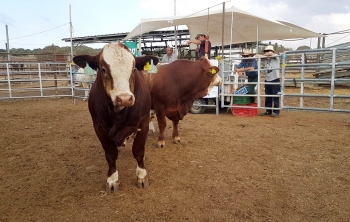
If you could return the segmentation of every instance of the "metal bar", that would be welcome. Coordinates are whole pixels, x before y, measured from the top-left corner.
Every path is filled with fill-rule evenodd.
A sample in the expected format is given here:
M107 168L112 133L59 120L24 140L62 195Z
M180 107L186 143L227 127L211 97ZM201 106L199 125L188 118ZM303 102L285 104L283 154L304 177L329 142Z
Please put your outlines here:
M6 46L8 61L10 61L11 60L10 53L9 37L8 30L8 25L4 26L6 27L6 38L7 42Z
M43 96L43 89L42 85L41 70L40 63L38 63L38 68L39 74L38 75L39 77L40 91L41 96Z
M298 54L311 52L315 53L326 52L333 52L331 51L335 48L320 48L320 49L304 50L295 50L287 51L284 53L289 54ZM337 50L350 50L349 48L340 48Z
M300 85L300 93L303 94L304 94L304 82L301 82ZM305 73L304 66L302 66L301 71L301 78L304 79L305 77ZM304 97L299 97L300 101L300 107L304 107ZM302 65L304 65L305 58L305 54L302 54L301 56Z
M223 4L222 15L222 53L221 57L224 58L224 37L225 21L225 2L221 3Z
M261 92L261 83L260 85L261 79L261 59L262 58L258 57L258 78L257 89L258 93L257 102L257 107L260 107L261 105L261 96L260 98Z
M70 83L69 82L72 96L72 103L75 104L74 91L74 87L72 86L76 83L74 83L73 72L71 62L69 65L69 69Z
M48 96L24 96L8 97L0 97L0 100L15 99L20 99L35 98L50 98L65 97L71 97L71 95L52 95Z
M284 96L293 97L316 97L331 98L331 95L329 94L284 94ZM333 95L333 98L350 98L350 96L346 95Z
M10 75L9 69L9 65L7 62L6 66L7 72L7 79L8 85L10 99L12 96L11 84Z
M322 108L315 108L303 107L303 110L308 111L324 111L341 112L350 113L350 110L340 109L331 109L333 110ZM300 107L294 107L286 106L288 107L283 107L289 110L293 109L296 110L300 110Z
M335 63L336 53L336 49L333 49L332 66L331 83L331 88L330 105L330 106L331 111L334 107L334 98L333 100L335 85Z

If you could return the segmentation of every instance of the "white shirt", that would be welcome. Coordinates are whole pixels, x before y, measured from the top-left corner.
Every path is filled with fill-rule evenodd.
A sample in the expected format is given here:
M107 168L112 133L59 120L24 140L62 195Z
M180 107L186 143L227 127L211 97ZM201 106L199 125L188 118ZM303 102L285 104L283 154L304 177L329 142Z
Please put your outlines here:
M276 68L280 68L280 61L279 57L273 57L271 58L265 59L264 63L265 67L263 68L267 69L265 72L266 76L265 80L268 81L272 81L279 78L279 74L280 70ZM277 56L277 54L274 55ZM270 70L268 70L268 69L272 69Z
M177 56L173 53L170 57L166 54L164 55L162 59L162 63L170 63L176 60L177 60Z

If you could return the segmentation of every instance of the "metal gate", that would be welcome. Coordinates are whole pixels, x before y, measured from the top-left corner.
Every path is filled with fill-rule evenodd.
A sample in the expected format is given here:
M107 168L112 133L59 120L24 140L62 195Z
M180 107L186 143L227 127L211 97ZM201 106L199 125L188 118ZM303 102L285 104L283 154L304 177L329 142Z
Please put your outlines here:
M281 91L279 95L281 107L277 109L296 110L329 111L336 112L350 112L350 47L343 48L328 48L312 50L306 50L288 51L281 55ZM0 63L0 99L17 99L47 97L71 97L75 102L75 98L85 98L85 91L90 90L87 88L83 88L76 85L77 82L72 73L72 67L67 63L58 62L50 63L39 63L27 62L19 63L9 62L7 63ZM230 109L236 107L244 107L233 103L234 96L239 97L245 95L235 95L233 91L237 85L235 81L236 76L233 71L233 64L241 59L228 59L220 62L220 74L223 79L218 95L215 99L216 114L219 113L219 105L224 108ZM265 109L263 102L264 97L272 97L263 93L264 85L264 69L260 66L262 58L258 57L258 63L259 65L257 70L260 74L258 78L258 82L244 84L257 84L256 96L257 107L245 107L243 108ZM317 106L309 106L308 101L317 99L319 102Z
M280 109L310 110L315 111L350 112L350 47L345 48L327 48L312 50L306 50L288 51L279 56L281 61L281 92L276 96L280 97ZM238 76L233 70L233 65L242 59L224 60L220 63L221 75L223 79L223 83L221 87L221 93L218 95L221 102L221 107L228 108L255 108L265 109L263 102L263 97L277 97L275 96L265 95L263 90L265 84L272 84L264 82L264 70L260 65L263 58L258 57L258 74L259 72L258 82L245 83L246 85L253 84L257 84L256 95L248 95L257 97L257 107L250 107L234 104L233 97L247 96L245 95L235 95L232 90L236 89ZM318 100L317 105L310 106L307 102L313 100Z
M85 92L89 92L90 88L83 88L81 83L93 83L93 78L86 80L76 80L75 74L80 74L73 70L69 63L61 62L46 62L42 63L24 62L9 62L7 63L0 63L0 100L13 99L40 98L65 97L69 97L73 99L73 103L75 102L75 98L79 98L86 99L86 95Z

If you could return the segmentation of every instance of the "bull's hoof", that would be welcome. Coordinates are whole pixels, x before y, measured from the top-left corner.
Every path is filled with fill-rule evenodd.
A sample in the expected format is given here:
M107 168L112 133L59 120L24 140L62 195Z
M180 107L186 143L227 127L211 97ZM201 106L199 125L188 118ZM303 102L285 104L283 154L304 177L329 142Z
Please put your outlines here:
M139 178L137 180L137 187L140 189L147 188L149 185L149 181L147 177L145 178L141 178L143 179Z
M106 192L109 193L117 192L119 189L120 182L119 184L119 182L115 182L111 183L107 182L106 185Z
M165 146L165 141L158 141L157 146L159 148L164 148Z
M181 141L179 140L173 140L173 143L176 144L181 144Z
M181 144L180 138L181 137L177 136L173 138L173 143L176 144Z

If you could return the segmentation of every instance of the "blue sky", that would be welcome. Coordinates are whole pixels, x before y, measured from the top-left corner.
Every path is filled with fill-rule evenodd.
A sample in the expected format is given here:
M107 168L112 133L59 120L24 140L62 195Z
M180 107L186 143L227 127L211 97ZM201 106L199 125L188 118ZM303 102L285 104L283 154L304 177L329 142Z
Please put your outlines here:
M53 0L49 1L37 0L0 0L0 48L5 50L6 36L5 25L8 25L10 48L23 48L28 49L41 48L53 44L60 46L70 46L60 39L70 37L69 14L69 5L71 5L71 12L74 32L73 37L109 34L131 31L139 22L141 18L154 18L174 15L174 5L176 1L176 15L183 15L191 14L223 2L224 0L132 0L125 1L109 0L94 1L90 0ZM276 16L302 27L318 33L330 33L350 29L350 0L344 0L322 1L318 0L261 0L257 2ZM231 0L226 3L227 6L235 6L246 11L254 5L257 0ZM309 39L301 41L279 41L283 46L295 48L301 45L307 45L316 46L317 39ZM327 38L326 45L350 42L350 34L334 35ZM91 44L87 46L99 49L104 44ZM216 9L222 8L221 4Z

